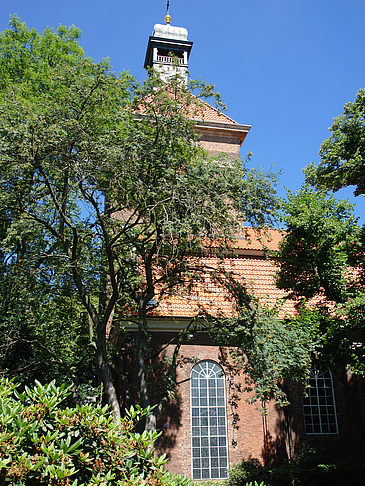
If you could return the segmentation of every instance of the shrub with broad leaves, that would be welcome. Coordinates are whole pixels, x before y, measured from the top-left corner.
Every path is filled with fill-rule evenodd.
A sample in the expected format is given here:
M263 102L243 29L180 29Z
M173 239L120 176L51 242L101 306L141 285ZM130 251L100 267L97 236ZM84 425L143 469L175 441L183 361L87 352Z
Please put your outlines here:
M165 455L157 457L152 446L159 435L157 431L138 433L135 426L150 413L149 409L144 410L138 406L131 408L119 422L113 421L107 406L84 405L73 408L62 407L62 402L67 398L69 391L64 385L59 387L53 382L44 386L37 381L33 388L26 387L24 392L19 393L14 383L3 378L0 382L0 484L18 486L44 486L48 485L71 486L125 486L129 485L148 486L188 486L192 483L185 478L167 473L162 466L167 462Z

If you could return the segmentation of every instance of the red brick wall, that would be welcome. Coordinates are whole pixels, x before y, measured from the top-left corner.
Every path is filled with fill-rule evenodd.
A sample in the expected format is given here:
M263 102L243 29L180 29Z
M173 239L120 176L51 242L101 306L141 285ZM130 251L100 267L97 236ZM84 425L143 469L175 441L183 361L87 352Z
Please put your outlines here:
M244 391L245 385L243 377L231 374L223 367L226 374L226 399L229 460L230 467L245 457L251 456L265 459L265 437L269 438L271 449L275 448L276 452L283 447L282 440L277 436L278 426L278 421L281 421L281 412L271 403L268 408L268 415L264 417L261 412L261 403L249 404L246 400L252 395ZM180 350L180 356L184 358L185 364L179 368L177 377L180 384L178 390L178 398L165 409L160 418L159 425L164 431L159 443L158 449L160 453L166 453L170 459L167 468L172 471L185 474L191 477L191 428L190 405L190 374L195 362L208 359L220 363L219 348L210 344L208 338L200 337L199 343L183 345ZM173 352L174 346L169 346L167 351L169 355Z
M268 415L262 416L260 403L249 404L247 400L252 394L244 391L245 385L244 377L232 374L223 366L226 376L226 399L229 461L230 467L245 457L255 457L270 465L284 458L289 458L306 445L327 449L334 455L355 455L363 454L365 447L365 389L363 380L339 371L334 374L334 383L339 429L339 435L310 436L304 433L302 394L301 388L296 384L290 384L286 386L291 405L283 409L276 407L272 402L268 406ZM183 362L179 367L177 376L180 383L176 399L165 408L159 419L159 427L164 431L158 446L158 452L167 454L169 458L167 469L191 477L191 428L190 405L190 372L195 363L202 360L212 360L220 363L219 348L211 344L207 336L199 335L193 344L181 345L180 354ZM174 349L172 344L166 351L166 355L171 355ZM163 341L163 333L157 339Z
M197 129L196 132L199 138L199 145L206 150L212 155L216 155L221 153L225 153L230 155L235 158L240 158L240 140L239 136L234 136L228 133L224 133L224 132L219 135L216 133L205 130L201 130Z
M288 385L288 394L291 404L287 409L288 421L290 425L292 452L297 452L306 445L319 449L327 450L333 458L348 456L358 457L363 455L365 451L365 391L364 380L357 376L353 376L344 369L340 369L333 371L333 379L335 400L338 424L338 434L331 434L315 435L305 434L303 413L302 390L297 384L293 383Z
M239 140L233 138L232 141L222 138L218 140L214 136L210 139L208 138L199 142L199 145L206 150L212 155L217 155L221 153L225 153L230 155L235 158L240 158L240 149Z

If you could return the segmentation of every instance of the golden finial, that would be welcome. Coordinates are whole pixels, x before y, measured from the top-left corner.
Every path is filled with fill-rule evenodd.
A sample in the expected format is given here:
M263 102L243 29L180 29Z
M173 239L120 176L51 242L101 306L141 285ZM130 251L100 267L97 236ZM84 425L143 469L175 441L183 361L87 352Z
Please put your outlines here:
M164 19L167 25L170 25L172 20L172 19L169 12L170 2L170 0L167 0L166 15Z

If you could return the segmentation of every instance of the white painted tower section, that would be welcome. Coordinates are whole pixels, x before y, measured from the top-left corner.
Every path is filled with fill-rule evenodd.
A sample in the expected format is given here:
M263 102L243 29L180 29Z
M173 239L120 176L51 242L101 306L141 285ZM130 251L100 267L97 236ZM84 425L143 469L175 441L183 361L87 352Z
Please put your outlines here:
M174 26L170 24L155 24L153 32L153 36L156 37L170 39L180 40L187 41L188 39L188 32L186 28Z
M150 38L146 56L145 67L149 66L156 70L164 81L168 81L170 77L178 75L182 78L183 82L187 83L188 77L188 60L192 43L188 41L188 32L186 28L171 25L171 18L168 14L165 18L166 24L155 24L152 35Z

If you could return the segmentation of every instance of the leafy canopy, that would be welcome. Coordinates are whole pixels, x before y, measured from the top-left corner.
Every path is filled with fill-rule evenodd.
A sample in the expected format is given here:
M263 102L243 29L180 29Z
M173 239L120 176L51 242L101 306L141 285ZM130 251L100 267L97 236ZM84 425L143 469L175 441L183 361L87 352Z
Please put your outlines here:
M321 160L318 166L311 164L305 169L307 182L311 183L317 187L322 187L331 190L336 191L344 187L351 185L355 186L354 195L365 194L365 89L360 89L357 94L356 99L352 102L347 103L344 108L344 113L335 119L330 129L332 133L330 137L322 143L320 151Z
M152 72L146 82L139 84L126 73L114 74L106 61L97 63L87 57L78 42L79 29L61 27L56 31L47 28L42 34L28 28L14 16L9 29L0 35L0 62L3 75L0 84L0 175L1 263L0 288L3 294L3 329L7 335L7 344L3 356L6 367L16 373L16 351L27 338L32 377L42 374L40 350L59 362L58 373L66 369L73 384L90 378L90 350L94 350L95 368L104 390L105 399L112 406L115 417L121 413L115 385L125 386L116 367L111 371L110 358L121 355L123 334L120 322L133 320L138 328L138 339L140 395L147 406L149 401L145 367L150 360L147 319L149 302L157 294L161 298L179 286L202 276L204 268L196 258L204 251L206 238L230 237L235 233L239 219L261 225L272 221L277 206L276 195L271 186L274 176L255 171L237 160L210 158L198 147L193 122L187 118L199 105L199 100L174 77L167 86ZM200 86L203 96L212 91L208 85L194 83L193 88ZM26 283L21 304L17 281ZM64 339L56 340L65 325Z
M288 198L284 203L284 220L288 228L275 257L279 265L277 276L277 286L286 290L302 305L312 299L302 311L313 321L317 323L318 330L321 335L322 349L319 354L322 361L330 365L349 365L353 371L363 374L365 361L364 344L365 340L364 313L365 308L364 277L364 243L363 232L358 226L352 211L352 205L346 201L341 201L327 195L324 190L316 190L306 185L296 193L289 193Z
M347 201L340 201L322 191L318 191L305 184L297 193L288 192L287 200L283 202L283 219L287 229L276 257L280 267L277 277L277 284L280 288L291 291L295 297L304 297L308 299L322 292L330 299L344 303L350 296L354 283L346 272L349 266L362 262L359 253L361 246L361 231L352 212L353 206Z

